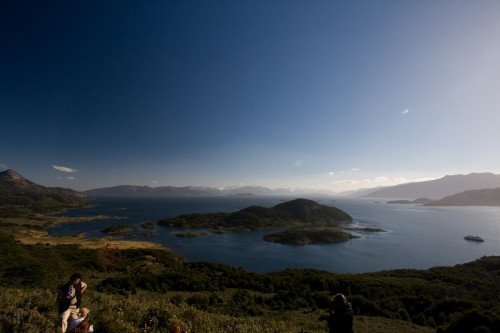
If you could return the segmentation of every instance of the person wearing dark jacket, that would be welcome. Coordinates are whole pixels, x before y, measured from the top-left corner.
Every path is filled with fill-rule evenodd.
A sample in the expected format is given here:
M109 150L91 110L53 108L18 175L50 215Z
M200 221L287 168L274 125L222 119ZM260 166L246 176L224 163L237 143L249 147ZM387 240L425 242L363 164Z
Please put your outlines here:
M58 313L61 319L61 329L62 333L66 332L68 325L68 320L70 316L75 320L78 316L79 308L81 301L81 293L88 287L85 283L81 281L81 275L78 273L74 273L70 278L68 282L64 285L59 288L57 299L58 305Z
M336 294L334 297L332 307L328 321L329 331L331 333L353 333L353 312L351 304L347 301L346 297L342 294Z

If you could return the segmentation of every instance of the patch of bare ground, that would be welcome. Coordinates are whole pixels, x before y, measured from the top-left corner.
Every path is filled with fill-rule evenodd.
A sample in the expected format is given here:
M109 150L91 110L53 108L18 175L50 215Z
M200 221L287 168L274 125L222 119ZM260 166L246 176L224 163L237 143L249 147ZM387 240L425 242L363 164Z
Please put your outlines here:
M103 219L125 219L128 217L123 217L100 215L80 217L63 217L41 216L31 217L9 218L0 218L0 229L14 236L16 240L24 244L36 244L40 243L48 246L52 245L71 244L79 245L84 248L93 249L103 248L124 249L165 249L164 246L158 243L133 240L126 240L119 237L108 237L92 239L87 239L84 233L79 233L71 236L57 237L50 236L46 230L56 224L74 222L84 222Z
M84 248L93 249L105 248L120 249L165 249L162 245L158 243L132 240L126 240L118 238L109 237L90 239L85 238L85 234L81 233L72 236L58 237L51 237L46 231L38 230L20 230L14 238L24 244L28 244L32 245L40 243L42 244L49 245L76 244Z

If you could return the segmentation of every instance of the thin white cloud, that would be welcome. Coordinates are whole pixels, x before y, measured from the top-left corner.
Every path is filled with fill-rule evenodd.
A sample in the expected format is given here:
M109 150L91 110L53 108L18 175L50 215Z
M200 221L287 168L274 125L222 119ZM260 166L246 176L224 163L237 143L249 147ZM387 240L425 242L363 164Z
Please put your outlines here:
M409 109L405 109L402 113L403 114L407 114L409 111Z
M358 172L362 169L358 168L351 168L350 170L346 171L342 170L337 172L333 171L329 171L327 174L330 176L333 176L337 174L341 175L353 173Z
M76 178L72 176L68 176L70 177L66 177L66 179L70 180L74 180Z
M153 185L157 185L158 183L158 181L157 180L153 180L152 183Z
M79 171L76 169L71 168L62 166L53 165L52 167L57 170L62 172L69 173L74 173Z
M296 160L294 163L295 166L297 167L301 167L303 165L303 161L301 160Z

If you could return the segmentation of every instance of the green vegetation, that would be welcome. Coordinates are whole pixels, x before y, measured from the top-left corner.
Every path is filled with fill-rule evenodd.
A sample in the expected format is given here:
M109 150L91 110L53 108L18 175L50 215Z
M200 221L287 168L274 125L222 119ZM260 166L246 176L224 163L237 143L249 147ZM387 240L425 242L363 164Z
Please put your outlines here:
M147 221L149 222L144 222L142 225L143 228L148 229L152 229L156 228L157 224L157 222L155 221Z
M343 229L345 230L356 231L356 232L365 233L385 232L387 232L387 230L382 229L378 228L370 227L357 228L347 227Z
M4 217L8 217L31 216L37 214L49 214L56 213L68 208L74 208L83 207L84 204L82 200L77 198L71 199L56 193L51 194L31 194L12 196L5 196L0 194L0 216Z
M144 250L83 249L75 245L48 246L43 244L21 245L8 235L0 233L0 332L53 332L57 319L52 290L63 283L73 271L80 271L91 287L83 302L91 309L96 332L166 332L167 325L177 322L195 332L297 332L303 329L309 332L322 332L326 330L325 316L331 292L343 292L352 301L357 320L357 328L365 327L367 331L376 332L371 324L384 318L386 327L414 327L415 331L462 332L498 332L500 328L500 257L485 257L473 262L453 267L438 267L427 270L399 270L362 274L335 274L318 270L294 269L264 274L251 273L235 267L214 263L190 263L180 256L167 250Z
M45 187L31 182L25 179L19 174L12 170L0 172L0 217L12 217L31 216L37 214L49 214L59 212L65 209L72 208L83 207L85 203L83 195L78 192L69 189Z
M209 233L205 232L172 232L171 234L177 237L186 238L191 238L205 236L209 235Z
M0 175L0 212L12 217L1 216L0 225L0 332L13 333L38 332L55 332L58 324L55 300L56 288L64 283L73 272L79 271L90 286L85 295L83 304L91 309L91 317L96 333L166 333L170 325L179 324L192 332L294 332L305 331L312 333L326 332L326 315L331 293L343 292L349 299L355 311L355 330L359 333L385 333L408 332L423 333L500 332L500 257L484 257L473 262L453 267L438 267L427 270L397 270L363 274L336 274L312 269L294 269L264 274L251 273L238 268L216 263L189 263L182 257L165 249L116 249L106 244L86 249L76 244L85 242L76 236L72 244L53 245L45 241L26 246L12 238L23 231L32 236L42 232L52 221L32 215L82 205L81 197L70 190L44 188L25 180L18 174L9 170ZM330 231L352 218L343 212L308 200L299 199L270 208L250 207L232 214L192 214L162 222L171 225L214 228L222 233L225 228L257 229L281 226L303 226L297 237L328 226ZM317 232L312 232L309 237L318 237ZM283 235L291 236L296 228Z
M160 294L141 291L134 295L128 296L95 292L91 288L84 294L84 302L91 307L90 319L94 326L96 333L108 332L113 333L122 332L133 333L137 332L160 333L167 333L171 325L177 324L191 332L217 333L221 332L240 333L250 333L254 332L265 333L299 332L306 329L310 333L326 332L325 322L317 320L318 312L290 311L285 314L271 318L267 317L237 317L200 310L183 300L193 297L188 293L180 294ZM58 317L54 307L54 295L50 290L29 288L19 289L0 287L0 328L1 332L22 333L30 332L43 333L57 333ZM399 320L391 320L379 317L355 316L356 333L430 333L434 330ZM304 324L310 322L314 325Z
M264 236L264 240L268 241L293 245L320 244L328 244L347 241L353 238L359 238L343 231L339 228L333 227L322 227L320 228L291 228L281 232L279 232Z
M178 217L160 220L158 224L171 227L198 228L213 228L216 232L233 231L246 231L285 227L291 229L265 236L264 240L294 245L302 245L314 243L330 243L348 240L356 237L340 230L339 226L344 223L352 221L352 217L346 213L334 207L326 206L307 199L296 199L268 208L257 206L252 206L233 213L191 214L182 215Z
M135 226L126 225L122 224L118 224L102 230L102 232L109 234L118 233L123 233L133 231L139 229Z
M336 226L344 222L351 222L353 218L346 213L334 207L321 205L317 202L305 199L298 199L279 204L271 208L267 208L258 206L251 206L236 212L230 213L194 214L188 214L173 218L169 218L159 221L160 225L173 227L206 228L237 230L255 230L282 227L289 227L309 225L316 226Z

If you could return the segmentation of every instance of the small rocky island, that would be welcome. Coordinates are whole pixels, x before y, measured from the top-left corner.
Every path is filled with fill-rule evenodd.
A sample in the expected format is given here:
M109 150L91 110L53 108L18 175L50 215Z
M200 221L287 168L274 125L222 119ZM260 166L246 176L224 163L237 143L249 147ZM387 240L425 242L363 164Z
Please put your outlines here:
M291 228L284 231L271 234L262 237L267 241L292 245L324 244L329 244L347 241L354 238L360 238L351 234L338 227L332 227L304 228L298 227L296 228Z
M120 224L109 227L101 231L107 234L125 233L128 232L133 231L137 229L137 227L128 225Z
M160 220L157 225L170 227L192 229L212 229L218 232L237 231L252 231L269 229L286 228L284 231L265 236L263 240L274 242L296 245L327 243L334 243L348 240L356 237L345 231L343 226L353 221L351 216L338 208L322 205L315 201L304 199L297 199L290 201L284 202L270 208L258 206L251 206L236 212L228 213L188 214Z
M204 232L172 232L171 234L176 237L183 238L192 238L197 237L206 236L210 233Z
M417 198L419 199L411 200L397 200L389 201L386 203L395 204L408 204L421 205L425 205L434 201L436 200L434 200L426 198Z

